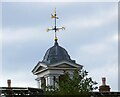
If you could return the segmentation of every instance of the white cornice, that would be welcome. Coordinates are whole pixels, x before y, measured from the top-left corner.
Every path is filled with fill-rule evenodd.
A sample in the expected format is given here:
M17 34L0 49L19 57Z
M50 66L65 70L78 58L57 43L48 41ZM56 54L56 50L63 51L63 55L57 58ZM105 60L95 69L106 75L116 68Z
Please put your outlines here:
M84 66L74 63L72 63L67 61L63 61L55 64L48 65L50 66L48 67L52 67L57 66L61 64L64 64L65 63L74 67L80 68L78 67L82 67Z
M38 62L38 63L35 67L32 72L33 72L34 75L40 66L41 66L45 68L47 68L47 65L40 62Z
M38 75L36 74L41 73L47 70L73 70L77 68L80 69L82 69L83 66L75 63L72 63L67 61L63 61L55 64L47 65L43 63L39 62L35 68L33 70L33 74ZM63 64L67 64L71 66L73 67L56 67ZM45 68L41 69L43 70L38 70L40 66Z
M47 70L49 68L45 68L45 69L40 70L33 73L34 75L38 75L37 74Z

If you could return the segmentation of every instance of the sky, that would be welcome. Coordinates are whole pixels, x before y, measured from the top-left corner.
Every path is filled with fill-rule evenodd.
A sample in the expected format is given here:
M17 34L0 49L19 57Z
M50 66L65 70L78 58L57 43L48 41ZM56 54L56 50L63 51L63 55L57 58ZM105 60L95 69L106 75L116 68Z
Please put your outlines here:
M0 34L0 42L2 43L2 47L0 49L2 53L0 57L1 63L1 71L2 71L1 75L2 80L0 80L0 86L7 86L7 79L12 79L12 86L16 87L37 87L37 83L35 80L36 76L31 73L32 69L37 65L38 61L42 61L46 51L52 46L54 45L54 32L46 32L47 28L54 26L54 22L51 18L51 14L54 12L54 8L56 8L59 19L57 22L58 27L63 26L67 29L65 31L61 31L57 33L58 37L58 41L59 45L66 49L69 54L72 60L76 60L77 63L83 65L85 70L89 71L89 77L98 82L98 86L101 86L101 77L106 77L108 86L109 84L112 91L118 91L118 3L116 2L53 2L2 2L2 21L1 25L2 30L2 34Z

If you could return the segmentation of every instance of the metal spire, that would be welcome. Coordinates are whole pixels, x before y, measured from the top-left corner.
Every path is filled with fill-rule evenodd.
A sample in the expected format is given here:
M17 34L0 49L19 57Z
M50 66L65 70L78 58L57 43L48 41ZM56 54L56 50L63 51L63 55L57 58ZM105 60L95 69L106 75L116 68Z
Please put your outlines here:
M51 18L53 18L55 22L53 23L55 23L54 27L50 28L47 29L47 32L51 30L54 30L55 34L55 35L54 38L55 36L54 40L57 41L58 40L56 32L60 30L61 28L61 30L65 30L65 27L57 27L57 19L59 19L56 13L56 9L55 7L54 14L51 14Z

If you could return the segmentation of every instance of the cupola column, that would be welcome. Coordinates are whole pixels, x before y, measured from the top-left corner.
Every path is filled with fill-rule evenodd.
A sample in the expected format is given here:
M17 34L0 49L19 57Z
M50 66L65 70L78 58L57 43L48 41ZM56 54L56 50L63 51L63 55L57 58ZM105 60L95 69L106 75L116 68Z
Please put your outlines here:
M50 75L49 75L45 77L46 85L46 86L50 88L53 87L54 83L54 76Z
M41 77L38 82L38 88L42 89L41 88Z
M46 86L48 86L48 77L46 76L44 77L45 79Z
M56 81L55 79L56 83L55 81L55 87L58 88L59 88L59 84L58 86L59 80L59 76L56 76Z
M48 86L53 86L53 76L51 75L49 76L48 77Z
M41 77L40 77L35 80L37 80L38 88L42 89L41 88Z

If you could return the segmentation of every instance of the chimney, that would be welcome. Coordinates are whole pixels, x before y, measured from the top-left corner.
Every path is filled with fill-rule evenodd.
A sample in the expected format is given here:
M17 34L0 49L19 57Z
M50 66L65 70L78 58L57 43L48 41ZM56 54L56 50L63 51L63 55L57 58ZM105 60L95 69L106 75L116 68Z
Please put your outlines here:
M110 86L108 85L106 85L106 78L104 77L102 77L102 84L103 85L99 86L99 92L110 92Z
M9 78L7 81L8 87L11 87L11 80Z
M102 85L106 85L106 78L104 77L102 77Z

